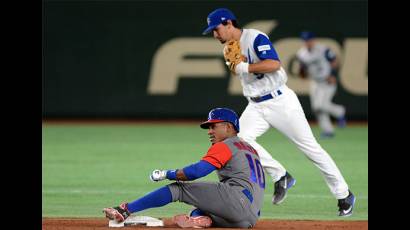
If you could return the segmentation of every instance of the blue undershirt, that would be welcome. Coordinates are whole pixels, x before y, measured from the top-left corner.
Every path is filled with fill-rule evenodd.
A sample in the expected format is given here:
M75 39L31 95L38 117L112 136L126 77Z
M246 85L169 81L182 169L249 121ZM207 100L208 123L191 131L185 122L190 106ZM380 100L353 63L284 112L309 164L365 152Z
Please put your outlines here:
M212 172L217 168L208 162L203 160L200 160L200 161L194 164L192 164L182 169L185 175L188 179L189 180L194 180L198 178L204 177ZM166 175L167 179L172 180L176 180L176 174L177 170L168 170Z

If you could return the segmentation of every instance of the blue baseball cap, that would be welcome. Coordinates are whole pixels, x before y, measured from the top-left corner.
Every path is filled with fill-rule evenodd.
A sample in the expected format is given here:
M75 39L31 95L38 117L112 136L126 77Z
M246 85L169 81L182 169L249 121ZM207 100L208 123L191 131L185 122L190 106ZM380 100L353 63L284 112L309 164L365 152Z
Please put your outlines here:
M207 18L208 27L203 31L203 35L207 34L210 32L220 24L225 21L228 20L236 20L236 18L234 14L228 9L224 8L218 8L209 14Z
M301 33L301 39L303 39L305 41L309 40L313 38L315 38L315 34L312 32L308 31L304 31L302 32Z
M215 108L210 111L208 117L207 121L203 122L200 126L201 128L206 129L212 124L222 122L230 122L234 127L237 132L239 132L239 120L238 116L232 109L226 108Z

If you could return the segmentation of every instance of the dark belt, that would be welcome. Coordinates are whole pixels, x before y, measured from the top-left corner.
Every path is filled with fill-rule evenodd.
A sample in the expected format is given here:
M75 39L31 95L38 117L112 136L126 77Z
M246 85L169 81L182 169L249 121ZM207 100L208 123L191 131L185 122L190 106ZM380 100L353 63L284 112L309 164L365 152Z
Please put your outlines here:
M258 103L263 101L271 99L282 94L283 93L279 90L275 90L276 94L275 96L270 93L262 96L254 97L250 97L250 101L251 100Z
M243 189L242 191L246 197L250 200L251 204L253 201L253 197L251 193L248 189Z

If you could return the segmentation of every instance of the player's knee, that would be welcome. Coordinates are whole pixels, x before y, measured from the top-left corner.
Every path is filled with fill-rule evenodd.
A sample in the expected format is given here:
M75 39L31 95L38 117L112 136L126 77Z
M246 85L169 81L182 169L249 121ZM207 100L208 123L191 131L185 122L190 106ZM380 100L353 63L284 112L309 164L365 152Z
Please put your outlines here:
M325 103L325 105L324 103L322 107L323 109L323 110L327 111L331 108L331 104L329 103Z
M179 201L181 201L182 193L181 184L179 182L176 182L169 184L168 187L172 195L172 202Z
M323 109L320 107L316 107L312 109L315 114L319 114L323 112Z

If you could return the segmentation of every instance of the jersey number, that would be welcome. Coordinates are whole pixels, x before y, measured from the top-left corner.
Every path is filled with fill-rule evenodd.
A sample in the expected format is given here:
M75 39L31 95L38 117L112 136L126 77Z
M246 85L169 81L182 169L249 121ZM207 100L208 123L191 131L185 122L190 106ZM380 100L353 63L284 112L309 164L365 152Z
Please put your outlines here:
M253 160L252 156L249 154L245 154L248 161L251 173L250 178L251 181L258 184L263 190L265 187L265 177L263 169L261 164L259 160L257 159Z

